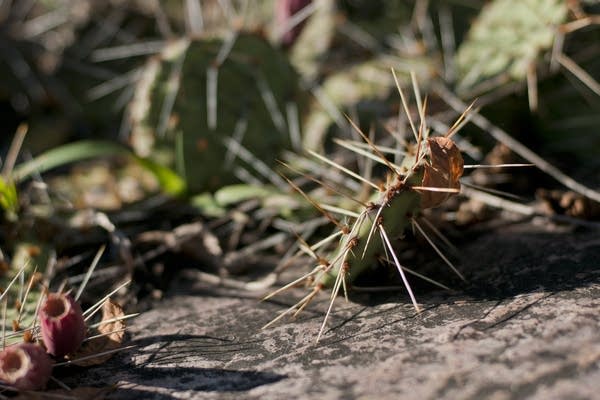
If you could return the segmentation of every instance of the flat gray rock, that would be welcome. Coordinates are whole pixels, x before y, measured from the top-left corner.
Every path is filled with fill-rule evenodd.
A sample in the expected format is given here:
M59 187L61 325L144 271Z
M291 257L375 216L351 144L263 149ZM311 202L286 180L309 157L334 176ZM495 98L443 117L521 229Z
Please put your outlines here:
M138 345L136 349L124 352L105 365L78 372L66 381L91 384L112 383L120 385L113 397L120 399L275 399L308 398L331 399L345 398L410 399L588 399L597 398L600 390L600 237L595 233L553 235L542 233L513 231L505 234L489 234L461 249L465 261L461 266L471 284L459 293L416 292L425 310L418 315L404 294L360 294L347 303L339 297L322 340L317 345L315 341L327 303L327 296L323 295L293 321L285 321L264 331L261 327L303 295L299 289L279 298L286 302L258 302L254 299L220 294L198 282L174 288L169 298L132 321L130 344Z

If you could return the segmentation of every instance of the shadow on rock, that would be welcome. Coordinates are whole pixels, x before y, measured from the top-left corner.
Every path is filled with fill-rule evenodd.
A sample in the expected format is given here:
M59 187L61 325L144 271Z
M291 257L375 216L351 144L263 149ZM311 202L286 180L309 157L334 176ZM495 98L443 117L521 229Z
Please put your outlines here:
M223 392L240 391L246 391L256 387L277 382L286 377L286 376L268 372L246 371L210 368L176 367L154 367L148 368L141 366L128 369L128 380L132 383L179 391Z
M574 289L600 281L600 241L596 234L557 234L537 233L510 233L485 235L463 250L463 269L470 285L465 293L474 298L499 299L535 291L553 292Z
M450 292L442 290L409 275L412 288L425 313L415 313L405 292L401 287L393 291L366 293L351 293L352 302L361 304L343 313L343 303L339 301L335 313L330 316L330 327L325 332L325 336L333 332L352 331L349 326L366 324L368 320L382 318L385 322L372 328L374 330L399 323L421 325L423 318L433 319L439 312L435 310L440 306L468 301L472 305L468 310L469 315L457 315L456 318L474 318L478 315L483 316L496 305L511 301L516 296L538 293L540 298L524 305L489 325L483 324L481 329L492 329L495 325L518 315L544 298L560 292L568 292L574 289L586 287L600 282L600 239L591 233L555 234L535 232L512 232L508 231L484 235L459 248L462 262L455 264L465 276L467 282L460 282L442 261L430 261L417 270L431 278L448 285L455 290ZM403 303L406 312L398 312L399 309L371 308L385 303ZM316 318L322 318L324 307L319 307L321 313L315 312ZM352 332L343 337L344 341L352 337ZM364 335L364 328L359 333Z
M182 334L174 334L170 335L159 335L141 338L131 341L132 344L138 346L137 357L145 357L143 364L149 364L156 365L178 363L198 359L217 361L229 361L233 354L250 351L256 347L257 341L240 341L235 338L222 338L210 336Z
M112 400L138 399L153 400L172 400L177 398L176 396L161 393L151 392L147 390L143 390L128 388L120 388L109 397Z
M111 394L110 399L135 399L158 400L168 400L180 398L167 393L196 392L243 392L267 384L273 383L285 378L285 376L267 372L241 371L211 368L172 367L154 367L150 368L140 367L129 368L127 374L128 382L125 387L121 387Z
M544 291L553 292L581 287L600 281L600 241L594 233L553 234L536 232L507 232L491 233L477 238L459 248L459 262L454 257L454 264L465 277L465 282L461 281L441 260L428 261L420 267L409 264L405 265L424 275L451 288L452 292L445 291L429 283L410 275L408 277L412 288L421 304L432 305L443 303L445 298L450 297L454 300L461 297L478 300L503 299L536 291ZM409 301L408 296L399 293L406 293L402 288L395 291L375 293L352 293L352 300L365 305L374 305L390 301ZM390 285L389 281L385 283L379 282L367 282L372 286ZM402 281L396 281L394 285L402 286Z
M128 351L100 366L84 370L74 369L64 373L65 382L72 385L81 378L88 384L103 382L107 384L120 382L126 384L115 392L115 398L171 399L173 397L160 392L163 390L181 392L242 392L287 378L287 376L266 371L255 371L250 368L239 370L204 367L195 367L194 364L205 365L207 360L211 362L225 362L230 360L233 354L250 351L258 346L253 342L238 340L234 338L221 338L212 336L184 334L166 334L144 337L132 340L128 344L137 346L133 352ZM149 387L156 388L151 392L147 391Z

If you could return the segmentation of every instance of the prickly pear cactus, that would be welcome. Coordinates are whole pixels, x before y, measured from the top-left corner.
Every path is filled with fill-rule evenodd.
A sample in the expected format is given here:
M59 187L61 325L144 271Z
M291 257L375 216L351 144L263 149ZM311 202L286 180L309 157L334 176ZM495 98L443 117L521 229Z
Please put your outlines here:
M552 47L557 26L566 21L568 8L564 0L495 0L485 6L471 28L466 39L458 49L456 60L460 77L458 89L464 91L480 82L498 76L506 71L513 80L521 80L525 78L528 66L539 59L540 55Z
M227 39L182 39L167 45L161 55L149 62L138 85L128 114L132 123L131 144L140 156L150 156L167 165L172 165L185 180L189 192L212 190L236 181L234 171L240 165L252 170L252 166L236 157L236 142L269 167L273 164L277 156L289 143L287 111L290 105L298 106L297 75L282 52L274 48L260 36L247 33L234 33Z
M312 246L305 245L304 250L317 262L312 270L299 278L264 297L269 298L303 282L313 287L308 294L265 326L269 326L289 314L296 315L304 309L318 293L327 288L331 288L329 306L317 337L317 342L323 333L336 297L340 291L346 295L348 285L353 283L358 276L371 268L384 258L396 266L416 311L420 309L406 276L404 270L443 288L447 287L401 265L396 255L393 243L394 238L401 238L410 225L425 237L432 247L458 276L464 280L463 276L427 237L418 220L423 210L440 206L451 196L460 192L460 181L464 168L464 162L460 150L452 138L466 114L462 114L453 127L443 136L423 137L423 132L429 132L423 117L419 132L412 128L417 144L409 144L401 140L398 144L400 149L404 145L401 162L397 164L386 158L385 151L366 136L354 122L349 122L367 144L366 149L358 142L334 139L335 143L360 156L364 156L384 166L387 171L374 182L372 173L357 173L316 152L309 152L323 163L359 180L364 184L357 196L347 195L352 201L352 206L333 207L318 200L312 201L335 226L334 233ZM323 251L323 244L332 244L337 241L335 248L324 257L317 254L316 250ZM324 187L333 188L335 192L345 193L334 184L326 183ZM344 216L344 224L327 211ZM403 101L404 112L410 117L408 105ZM317 198L303 192L300 187L293 187L307 197ZM400 90L401 98L405 99L404 93ZM415 87L415 98L419 91ZM411 119L410 126L416 126Z

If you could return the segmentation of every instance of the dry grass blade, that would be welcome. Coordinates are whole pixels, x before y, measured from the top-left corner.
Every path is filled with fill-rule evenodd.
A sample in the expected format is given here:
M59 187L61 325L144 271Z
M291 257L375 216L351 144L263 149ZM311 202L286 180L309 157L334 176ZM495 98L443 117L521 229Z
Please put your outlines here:
M147 55L159 53L165 46L165 41L161 40L142 42L108 48L98 49L93 52L90 59L95 62L103 62L112 60L125 59L135 56Z
M591 90L597 95L600 96L600 83L597 81L574 61L570 58L563 54L559 54L557 57L558 62L589 88Z
M227 137L223 138L223 142L229 151L252 167L257 172L262 176L270 181L274 185L282 189L286 187L285 183L275 172L271 170L267 164L254 155L240 143L234 140L233 138Z
M8 179L13 169L15 164L22 145L26 135L28 131L28 125L25 123L21 123L18 127L15 133L5 160L2 166L2 176L4 179Z
M302 23L312 15L316 12L319 7L323 6L323 3L317 2L311 3L296 12L288 19L284 25L277 27L274 33L274 38L276 42L279 42L287 33L291 31L297 26Z
M202 6L200 0L185 0L185 18L186 30L190 35L194 36L199 35L203 32L204 28L204 23L202 10Z

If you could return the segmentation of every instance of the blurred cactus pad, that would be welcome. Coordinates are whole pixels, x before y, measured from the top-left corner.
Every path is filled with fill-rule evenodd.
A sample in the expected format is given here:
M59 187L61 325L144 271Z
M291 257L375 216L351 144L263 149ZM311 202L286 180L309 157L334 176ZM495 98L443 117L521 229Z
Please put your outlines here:
M132 125L131 144L139 155L153 158L164 165L171 165L186 182L188 192L195 193L212 190L236 181L235 170L241 167L251 171L255 167L246 154L271 167L278 156L290 143L288 112L292 107L300 107L297 74L282 51L277 49L258 34L232 32L230 36L223 38L180 39L167 45L160 55L149 61L137 86L134 98L129 109L129 118ZM247 156L237 157L242 151Z
M539 57L552 47L558 26L567 20L568 10L566 2L561 0L497 0L487 4L471 27L467 38L459 48L457 55L457 62L461 78L458 89L464 90L482 81L506 73L514 80L520 80L525 78L528 66L539 61Z

